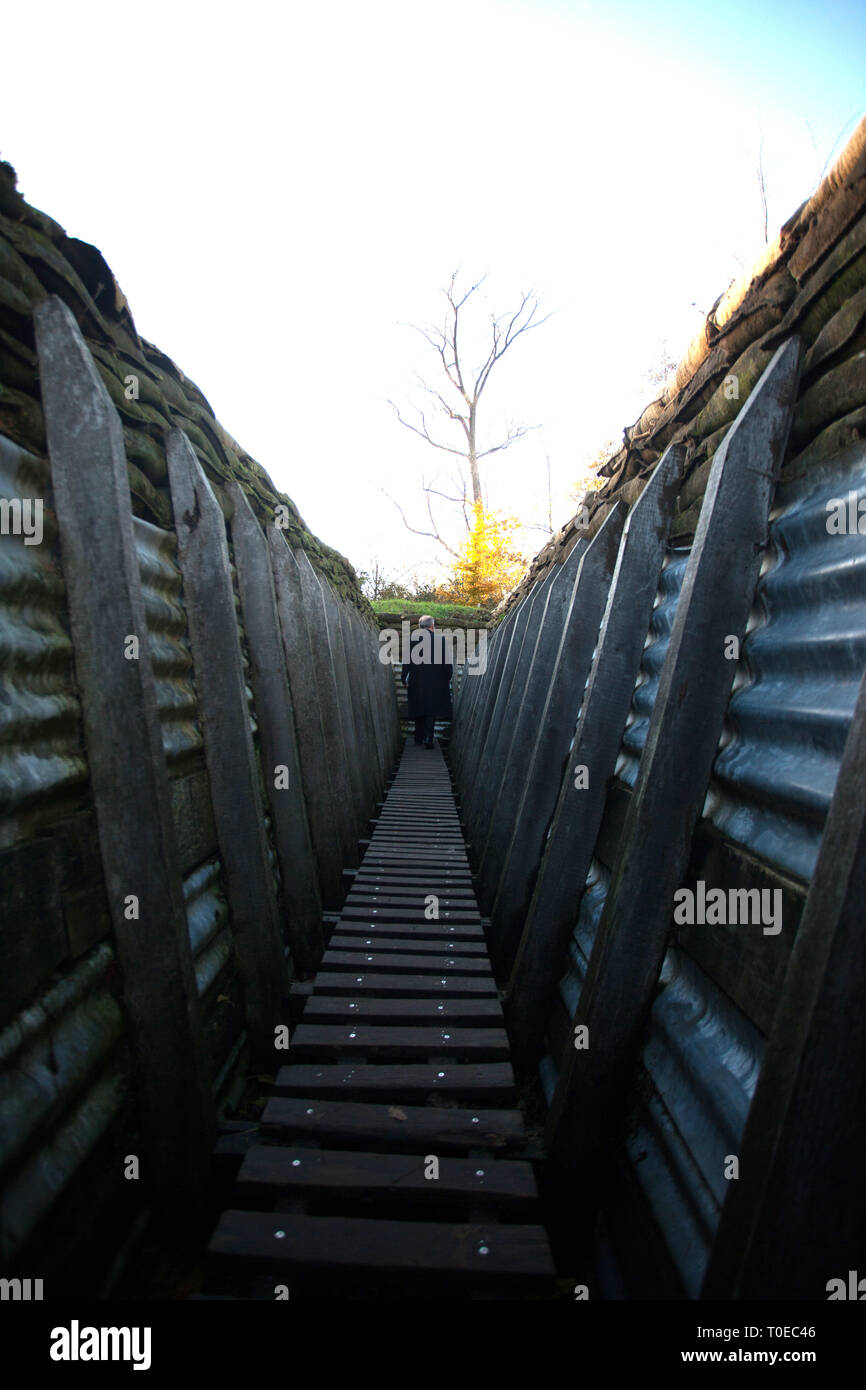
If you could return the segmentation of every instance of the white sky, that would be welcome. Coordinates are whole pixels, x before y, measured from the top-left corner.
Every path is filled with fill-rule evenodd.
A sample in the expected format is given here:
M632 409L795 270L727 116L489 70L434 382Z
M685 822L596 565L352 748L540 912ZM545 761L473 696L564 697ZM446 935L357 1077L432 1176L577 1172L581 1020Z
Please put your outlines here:
M364 569L375 556L394 575L436 552L432 544L409 536L381 489L391 492L422 525L419 488L445 461L401 429L385 399L411 399L414 369L428 365L422 340L404 325L440 318L441 288L458 265L474 280L487 271L488 308L509 309L532 287L555 315L508 354L485 397L490 434L508 417L543 427L489 463L490 502L531 522L546 512L545 455L552 463L555 526L574 512L568 490L598 446L630 425L653 392L640 375L657 361L663 338L678 357L721 291L759 252L762 233L755 160L762 131L771 236L815 185L828 154L866 105L866 7L856 2L635 0L464 0L209 4L151 1L141 6L83 2L19 8L3 20L0 153L16 167L24 196L104 253L130 303L139 331L175 359L205 392L222 423L294 499L310 528Z

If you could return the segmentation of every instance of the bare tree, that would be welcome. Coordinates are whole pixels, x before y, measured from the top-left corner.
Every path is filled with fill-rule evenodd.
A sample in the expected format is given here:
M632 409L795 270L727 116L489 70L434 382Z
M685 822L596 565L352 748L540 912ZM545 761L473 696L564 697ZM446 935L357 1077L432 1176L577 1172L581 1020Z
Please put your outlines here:
M434 486L440 479L422 480L431 531L411 527L400 504L389 498L399 510L408 530L434 539L452 555L457 552L443 537L434 515L432 498L438 497L460 508L467 531L471 528L470 507L485 504L480 465L481 460L502 451L523 437L531 427L507 423L504 438L486 447L479 447L478 419L480 402L495 366L519 337L544 323L551 316L536 317L540 304L532 291L523 292L516 310L502 315L491 314L487 353L480 365L469 366L463 346L464 309L486 276L461 293L457 286L458 272L454 272L444 293L446 304L442 327L410 325L431 346L439 360L439 382L433 386L416 372L417 383L431 399L433 415L444 424L445 438L428 420L429 409L416 408L417 420L407 419L393 400L388 400L402 425L435 449L451 457L456 463L456 475L452 470L447 479L448 492ZM448 442L447 430L455 427Z

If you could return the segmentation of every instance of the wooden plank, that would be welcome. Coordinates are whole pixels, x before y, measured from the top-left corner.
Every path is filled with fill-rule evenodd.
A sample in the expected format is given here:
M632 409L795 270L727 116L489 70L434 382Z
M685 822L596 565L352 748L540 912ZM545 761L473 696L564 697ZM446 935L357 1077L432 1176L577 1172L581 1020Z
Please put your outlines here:
M615 503L582 555L543 703L537 710L524 703L518 718L518 734L530 747L523 757L513 745L511 766L506 767L498 800L491 817L489 851L479 872L492 902L490 941L494 957L503 973L511 971L531 887L544 847L544 837L556 804L561 770L568 757L575 717L583 696L626 517L625 504Z
M339 827L332 810L337 792L325 738L312 648L296 561L280 530L274 525L267 532L282 641L296 725L299 758L322 899L326 907L338 907L342 900L341 874L344 860Z
M475 906L447 908L439 895L438 915L435 919L428 916L424 901L425 896L418 895L418 907L414 909L404 904L398 906L376 905L371 906L346 904L341 913L342 919L362 921L369 916L384 922L416 921L427 922L434 927L437 922L446 922L470 924L480 923L481 917Z
M460 957L443 954L403 954L377 950L363 951L326 951L322 963L323 969L332 972L336 970L351 971L370 968L374 973L411 971L421 974L436 974L441 971L464 975L490 975L490 967L486 957L479 960L469 957Z
M426 937L392 938L367 936L362 933L358 936L343 935L341 930L330 938L329 947L334 950L356 951L365 947L374 947L378 951L416 952L427 953L446 950L453 956L482 956L486 959L486 947L483 940L469 942L445 938L445 928L437 938Z
M313 1197L332 1196L354 1200L371 1198L431 1203L469 1201L472 1205L491 1204L511 1215L530 1215L538 1203L537 1187L531 1163L498 1157L493 1161L444 1156L439 1161L439 1176L434 1180L425 1177L427 1165L423 1156L322 1150L258 1144L245 1155L238 1177L238 1195L263 1201L275 1201L285 1195Z
M428 935L432 924L428 922L407 923L403 922L393 923L379 921L373 922L362 919L341 919L337 928L342 936L352 939L356 944L359 938L365 940L370 935L383 942L390 938L400 937L408 942L411 939ZM483 928L479 925L454 923L443 926L441 933L448 942L467 941L483 943L484 939Z
M568 1182L576 1217L587 1220L600 1185L654 993L670 927L674 896L687 864L692 833L702 806L736 665L726 657L728 635L744 636L768 528L770 498L786 444L799 373L800 345L789 338L775 354L715 455L670 640L634 792L630 802L618 862L596 938L574 1024L588 1027L589 1048L565 1050L548 1121L548 1137L554 1171L583 1174L579 1189Z
M470 840L478 838L481 830L486 827L490 808L488 800L496 769L501 764L498 760L498 752L504 728L509 729L511 689L522 690L522 678L534 641L534 632L548 595L557 578L560 566L555 566L534 587L516 619L507 659L503 665L499 687L496 692L485 738L477 750L477 761L465 794L464 815ZM575 548L579 554L586 542L581 537Z
M143 1167L158 1214L186 1231L207 1220L205 1195L214 1112L171 810L139 570L134 541L127 464L119 418L71 311L52 295L34 308L43 407L86 750L108 900L120 969L119 975L146 1160ZM130 636L139 638L138 659L126 659ZM136 898L136 917L126 915Z
M303 1020L291 1037L291 1058L303 1060L337 1052L373 1052L386 1056L398 1054L402 1056L457 1055L479 1054L475 1060L508 1058L509 1052L507 1035L502 1028L460 1027L448 1022L429 1026L371 1025L352 1020L344 1024L314 1024Z
M402 1279L428 1281L432 1276L446 1278L449 1285L506 1284L552 1286L554 1269L544 1228L537 1225L457 1224L229 1211L223 1213L209 1247L210 1254L223 1260L242 1261L290 1276L311 1272L352 1274L362 1278L384 1273L399 1274Z
M508 990L514 1042L531 1064L537 1060L553 995L561 975L566 942L575 922L604 808L608 779L613 771L631 701L654 602L680 476L682 449L672 445L664 454L626 520L590 675L539 871ZM527 895L526 880L508 891L517 897L507 905L509 912ZM574 769L580 764L587 768L588 786L578 786Z
M324 945L321 930L322 905L308 825L289 684L281 638L267 541L240 485L232 482L227 488L233 505L231 528L238 583L262 753L263 773L281 876L280 892L293 960L298 970L307 974L317 966Z
M489 1024L503 1018L501 1006L497 998L462 999L458 998L441 999L425 998L382 998L362 996L353 1000L343 996L311 995L305 1006L302 1017L304 1022L330 1022L340 1019L354 1019L368 1023L421 1023L427 1021L449 1020L463 1024Z
M351 748L341 706L340 671L337 666L336 638L329 623L322 589L317 576L305 552L299 548L294 553L297 574L309 635L309 648L324 739L324 752L332 796L329 813L338 826L343 853L342 866L352 866L358 862L356 843L361 823L355 790L350 774Z
M440 1062L414 1063L337 1063L329 1065L321 1063L296 1064L280 1070L272 1093L281 1096L310 1096L322 1098L339 1095L342 1100L387 1099L389 1103L414 1102L422 1104L437 1093L481 1103L505 1105L515 1100L514 1076L510 1063L501 1061L455 1062L444 1059Z
M459 1109L430 1106L392 1106L370 1103L313 1100L275 1097L268 1101L261 1118L262 1134L303 1136L325 1142L380 1144L402 1148L421 1145L425 1152L437 1153L472 1148L506 1149L520 1146L525 1140L522 1116L517 1110L479 1108Z
M249 721L223 513L185 433L173 429L167 438L167 460L196 684L215 822L231 911L232 933L245 1002L245 1020L254 1054L262 1063L273 1059L274 1028L285 1021L281 1002L289 984L265 829L259 777Z
M415 997L438 998L443 996L454 997L497 994L496 982L491 975L471 976L451 969L445 975L407 974L390 974L365 970L358 973L323 969L316 974L313 990L317 993L389 995L411 998Z

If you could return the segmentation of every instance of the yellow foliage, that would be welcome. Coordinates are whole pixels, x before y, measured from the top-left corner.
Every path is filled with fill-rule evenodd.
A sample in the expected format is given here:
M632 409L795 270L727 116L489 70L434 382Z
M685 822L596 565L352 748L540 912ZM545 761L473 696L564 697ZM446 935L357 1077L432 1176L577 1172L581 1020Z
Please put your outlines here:
M525 561L513 548L513 536L520 527L518 519L487 510L479 503L474 506L472 524L455 566L452 581L452 600L474 606L493 607L521 578L525 568Z

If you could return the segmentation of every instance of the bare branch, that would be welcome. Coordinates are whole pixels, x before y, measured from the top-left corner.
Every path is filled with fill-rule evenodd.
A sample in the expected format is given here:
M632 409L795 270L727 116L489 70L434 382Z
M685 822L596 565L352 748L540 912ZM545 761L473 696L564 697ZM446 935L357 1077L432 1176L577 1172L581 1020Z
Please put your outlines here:
M507 438L501 443L482 451L478 451L477 458L480 459L494 453L502 451L506 449L512 444L522 438L527 433L532 430L539 429L540 425L525 426L521 425L509 431Z
M534 319L539 306L539 301L532 298L532 291L522 293L521 302L517 310L513 313L503 334L501 326L507 316L506 314L492 320L493 345L486 361L477 376L474 389L474 399L477 401L486 384L494 365L499 361L514 341L523 334L542 325L552 316L552 311L540 319ZM519 322L529 304L531 310L523 323Z
M387 403L393 408L401 424L436 448L460 457L465 457L465 452L435 440L429 433L423 411L417 410L422 423L420 428L404 419L395 403L389 399Z
M382 493L398 510L407 530L414 534L433 539L439 543L450 554L456 558L458 554L440 535L433 516L429 496L427 500L431 524L434 528L432 532L424 531L410 525L403 509L398 502L394 499L382 488Z

